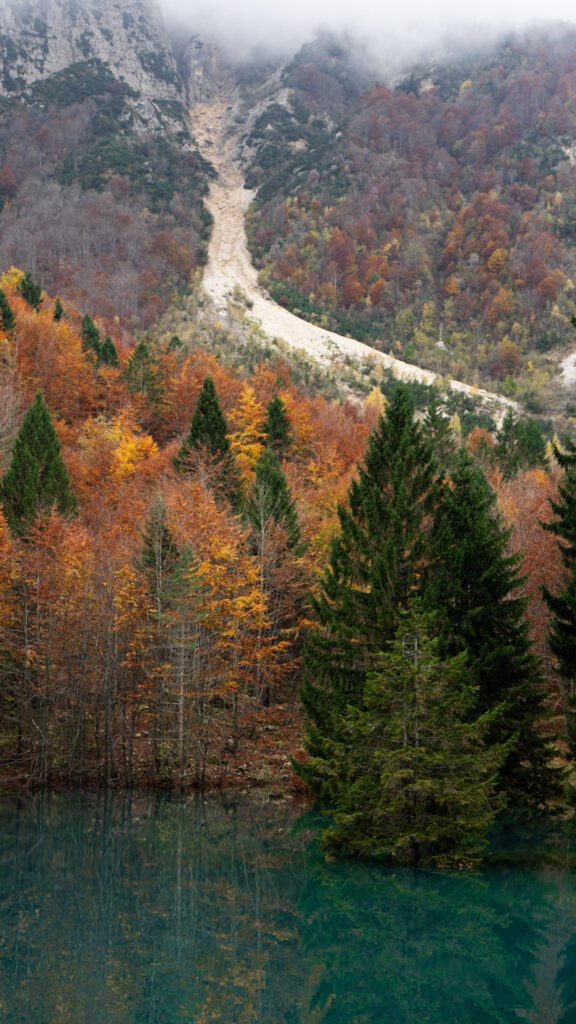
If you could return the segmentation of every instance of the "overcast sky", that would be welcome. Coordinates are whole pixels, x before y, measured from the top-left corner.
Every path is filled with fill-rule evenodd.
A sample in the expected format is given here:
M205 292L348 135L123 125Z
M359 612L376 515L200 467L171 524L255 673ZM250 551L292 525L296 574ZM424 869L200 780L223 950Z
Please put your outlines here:
M437 42L448 34L473 38L476 32L497 29L522 28L535 21L558 20L576 22L576 0L476 0L468 13L465 0L346 0L160 0L169 21L176 15L194 30L210 31L236 41L242 49L247 44L273 40L279 45L290 47L311 37L318 28L346 29L369 37L393 35L407 48L413 40Z

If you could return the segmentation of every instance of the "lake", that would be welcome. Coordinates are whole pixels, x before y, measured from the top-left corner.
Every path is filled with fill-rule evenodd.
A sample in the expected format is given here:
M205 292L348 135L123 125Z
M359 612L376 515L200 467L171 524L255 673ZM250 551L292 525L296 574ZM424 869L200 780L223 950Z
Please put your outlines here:
M505 831L495 840L500 859L475 873L436 873L326 860L315 839L316 820L289 804L239 796L226 798L108 795L40 795L0 803L0 1021L4 1024L175 1024L179 1022L238 1024L480 1024L527 1021L556 1024L576 1023L576 844L561 829L545 826Z

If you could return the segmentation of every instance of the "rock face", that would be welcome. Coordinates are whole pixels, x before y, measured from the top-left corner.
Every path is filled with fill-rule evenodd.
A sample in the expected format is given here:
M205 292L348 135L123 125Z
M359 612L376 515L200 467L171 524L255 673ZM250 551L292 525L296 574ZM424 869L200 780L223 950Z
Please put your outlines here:
M155 101L162 103L182 102L185 98L185 91L159 11L152 0L24 0L0 0L0 96L23 96L30 87L72 66L95 60L107 66L115 78L124 81L135 94L134 99L142 120L155 120L156 115L150 105Z

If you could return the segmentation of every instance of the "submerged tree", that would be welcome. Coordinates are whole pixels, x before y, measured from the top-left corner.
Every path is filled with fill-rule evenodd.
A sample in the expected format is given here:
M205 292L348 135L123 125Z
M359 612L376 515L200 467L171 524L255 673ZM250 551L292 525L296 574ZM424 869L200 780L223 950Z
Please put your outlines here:
M554 449L555 458L565 472L564 478L560 484L558 500L550 502L556 519L543 525L545 529L557 536L565 571L565 579L559 592L555 594L544 588L544 596L553 616L549 637L550 649L556 660L559 676L562 684L568 741L571 757L576 760L576 445L570 442L562 452L556 445Z
M323 762L317 768L334 776L334 825L325 835L326 844L337 850L360 856L383 855L411 865L472 863L486 843L487 829L505 802L504 796L497 794L498 771L509 747L485 742L500 709L496 708L479 716L475 709L478 696L468 674L465 653L445 659L440 656L438 640L430 640L433 619L412 608L401 618L396 635L381 658L379 669L367 677L363 707L350 707L344 717L346 742L336 741L329 767Z
M55 507L63 514L76 513L77 503L66 467L62 458L60 445L49 412L42 395L39 391L26 415L14 446L11 463L0 485L0 496L8 523L14 533L25 534L38 516Z
M492 727L491 739L502 742L517 737L502 767L502 783L507 792L523 803L542 803L557 791L557 777L550 767L550 746L539 730L539 723L546 717L544 689L537 660L532 653L525 613L526 601L517 594L523 581L519 574L518 556L508 554L509 531L504 529L495 508L496 498L483 473L467 453L461 451L452 472L450 486L445 487L436 507L431 532L425 590L427 607L435 614L442 657L450 657L466 651L471 684L477 689L479 712L485 712L502 705L503 709Z
M385 413L369 440L365 462L349 490L348 506L339 508L340 532L333 541L329 564L324 574L320 594L312 603L318 624L309 637L305 654L307 674L301 694L307 718L307 749L313 761L298 766L299 772L316 791L326 796L333 790L336 777L321 770L322 761L331 762L334 742L346 735L344 719L350 706L362 708L366 675L377 667L384 646L394 637L402 610L406 608L418 580L426 550L426 536L436 474L431 445L414 418L413 405L407 389L399 384L392 394Z

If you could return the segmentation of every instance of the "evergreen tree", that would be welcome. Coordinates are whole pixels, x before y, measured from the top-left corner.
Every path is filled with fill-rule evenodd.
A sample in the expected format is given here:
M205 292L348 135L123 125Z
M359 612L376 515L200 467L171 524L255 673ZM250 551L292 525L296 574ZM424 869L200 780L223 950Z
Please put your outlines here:
M296 508L291 496L286 477L274 452L266 448L256 466L253 491L247 507L248 518L256 535L263 530L271 519L286 530L288 546L293 549L297 549L300 541L300 530Z
M93 350L98 356L100 349L100 334L92 318L87 314L82 318L81 333L84 350Z
M35 281L30 273L26 272L16 288L28 304L38 312L42 301L42 290L40 285Z
M151 403L157 402L161 389L161 378L157 361L149 343L141 338L130 355L125 375L129 389L134 394L145 395Z
M326 774L319 769L322 760L330 761L335 740L342 736L342 717L348 706L362 707L366 675L378 665L380 653L395 634L401 610L406 608L418 578L426 546L426 533L432 499L435 468L430 443L414 419L414 408L407 388L399 383L394 389L379 425L370 437L364 465L349 490L348 506L339 508L340 532L333 542L329 564L323 576L321 592L312 604L318 624L308 639L305 652L306 678L301 694L307 718L307 748L313 759L310 765L298 765L299 772L314 789L326 796Z
M118 356L116 348L111 338L107 336L101 346L98 353L98 365L104 365L119 368L119 363Z
M275 396L269 403L267 409L267 416L264 425L264 432L267 438L267 444L280 459L284 456L291 442L291 429L284 402L279 396Z
M518 557L507 555L509 532L503 528L495 509L495 496L481 470L466 452L460 452L451 477L451 486L445 488L437 503L430 539L430 562L425 590L427 607L436 614L441 657L449 657L467 651L469 680L478 693L478 709L481 714L504 704L502 713L495 722L490 738L495 742L507 742L513 734L517 737L502 768L502 786L520 802L539 804L556 792L556 776L549 766L550 746L539 733L538 724L545 717L544 694L538 662L532 653L524 614L526 601L516 594L523 581L518 572Z
M443 409L437 397L434 397L428 407L423 425L426 433L432 442L435 458L440 468L445 471L453 465L457 451L457 447L454 433L450 420Z
M209 456L217 468L217 488L230 502L236 508L240 508L242 501L242 492L239 474L229 441L226 421L219 402L214 382L211 377L207 377L204 381L192 419L190 429L173 463L179 472L186 472L190 465L190 460L193 453L202 453Z
M505 479L511 479L521 470L534 468L546 465L546 446L542 432L537 422L529 418L519 420L510 409L506 414L499 433L495 453Z
M53 316L54 321L58 322L62 320L65 316L65 311L61 301L58 296L55 301L54 307Z
M377 671L367 676L364 707L351 707L345 715L346 743L336 742L329 768L321 761L319 771L329 770L333 780L335 826L325 834L325 843L340 851L359 856L386 855L410 865L469 863L476 860L486 840L487 829L506 800L495 792L499 768L507 752L506 746L486 745L485 738L498 713L497 709L478 717L475 707L477 694L468 677L465 653L444 660L439 654L437 640L431 641L432 619L411 608L401 618L394 640L388 645Z
M15 323L13 312L5 295L4 291L0 289L0 325L4 331L9 331L13 330Z
M40 391L28 410L15 444L10 465L0 485L0 496L10 528L15 534L25 534L37 517L55 507L62 513L71 514L77 511L77 504L66 468L61 455L61 448L48 409Z
M556 659L559 676L562 681L570 754L576 761L576 445L568 441L565 452L554 446L555 458L566 473L559 487L559 498L550 502L556 519L542 525L558 538L558 543L566 573L563 586L556 595L544 588L544 596L553 616L549 637L550 650Z

